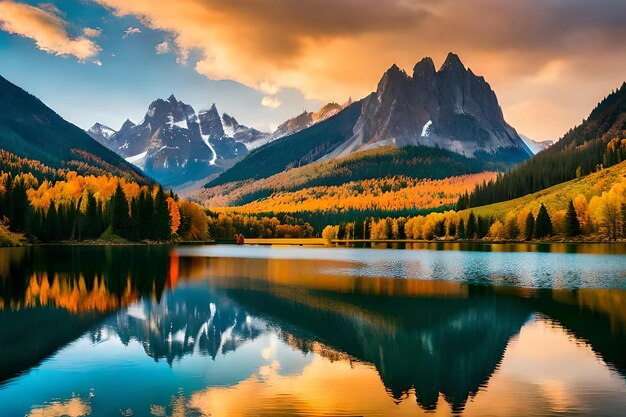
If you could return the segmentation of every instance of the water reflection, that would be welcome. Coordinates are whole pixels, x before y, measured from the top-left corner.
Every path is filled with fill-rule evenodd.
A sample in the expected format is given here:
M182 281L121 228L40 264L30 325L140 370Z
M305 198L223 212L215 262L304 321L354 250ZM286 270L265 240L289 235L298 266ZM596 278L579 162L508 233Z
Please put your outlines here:
M4 389L0 389L0 414L5 415L210 415L413 415L421 413L480 415L549 415L556 412L617 416L626 404L626 292L615 289L543 289L469 284L465 281L405 279L373 275L374 270L392 270L402 277L415 271L415 265L393 252L387 263L366 250L361 264L337 249L335 260L325 260L316 252L292 256L248 249L234 254L256 254L245 258L221 256L231 248L212 248L200 257L197 250L171 251L165 248L130 248L72 248L50 247L0 252L0 288L4 307L0 314L0 357ZM365 276L357 276L365 265L375 265Z

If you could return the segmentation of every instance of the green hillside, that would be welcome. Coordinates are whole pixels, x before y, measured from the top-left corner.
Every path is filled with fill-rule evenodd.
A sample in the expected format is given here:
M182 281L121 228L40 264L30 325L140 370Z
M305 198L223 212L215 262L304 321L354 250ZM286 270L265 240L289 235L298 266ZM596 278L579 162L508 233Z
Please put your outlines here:
M498 218L509 212L518 212L526 208L536 212L542 203L552 211L566 210L570 201L580 194L584 195L588 201L594 196L599 196L610 189L614 184L626 181L626 160L609 168L603 169L581 178L568 181L522 197L506 201L478 207L472 208L471 211L478 215L487 217L491 216ZM471 210L465 210L466 213Z

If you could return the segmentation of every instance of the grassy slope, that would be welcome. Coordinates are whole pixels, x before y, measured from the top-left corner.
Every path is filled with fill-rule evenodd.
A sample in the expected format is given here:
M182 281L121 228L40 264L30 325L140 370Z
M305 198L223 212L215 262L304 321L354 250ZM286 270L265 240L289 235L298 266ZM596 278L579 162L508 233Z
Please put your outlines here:
M535 193L511 200L470 209L477 215L499 217L510 211L518 211L527 207L536 212L542 202L550 211L565 210L570 200L580 194L584 194L588 201L595 195L600 195L604 192L609 190L614 183L626 180L626 160L624 162L591 174L579 179L571 180L548 188Z

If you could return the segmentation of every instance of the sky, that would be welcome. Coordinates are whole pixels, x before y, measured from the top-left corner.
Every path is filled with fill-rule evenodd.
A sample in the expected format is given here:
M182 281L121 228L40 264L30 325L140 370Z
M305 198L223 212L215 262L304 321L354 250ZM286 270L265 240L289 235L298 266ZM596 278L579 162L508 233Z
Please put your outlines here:
M66 0L52 1L0 0L0 74L38 97L64 117L86 129L96 121L118 128L127 117L138 123L152 100L172 94L198 110L216 103L219 110L235 116L240 122L267 131L304 110L314 111L327 102L362 98L374 89L383 72L395 63L409 73L416 62L428 55L440 66L448 52L455 52L472 71L485 77L497 94L507 121L521 133L537 140L557 139L588 115L593 107L626 79L626 1L620 0L385 0Z

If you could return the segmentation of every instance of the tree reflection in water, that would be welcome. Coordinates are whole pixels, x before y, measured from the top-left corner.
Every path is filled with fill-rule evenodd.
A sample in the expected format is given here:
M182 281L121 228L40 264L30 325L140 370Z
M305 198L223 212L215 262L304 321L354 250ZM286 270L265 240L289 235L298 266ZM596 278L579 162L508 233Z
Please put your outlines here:
M588 344L601 359L624 378L626 374L626 298L624 290L538 290L510 287L482 286L453 282L354 276L332 273L356 267L345 261L295 259L179 257L167 247L102 248L51 247L12 250L0 253L1 297L0 334L2 382L27 371L87 331L95 345L114 335L127 347L133 340L141 344L145 353L156 361L164 360L171 365L187 356L202 355L212 359L234 352L262 335L275 334L292 348L338 363L361 364L375 368L389 395L398 403L411 394L423 410L436 410L443 397L455 413L463 410L468 400L487 387L511 343L528 321L538 317L563 328L574 340ZM184 402L190 411L207 399L200 392L188 397L177 395L179 406ZM165 405L153 404L154 416L166 411ZM268 367L263 371L276 382L276 368Z

